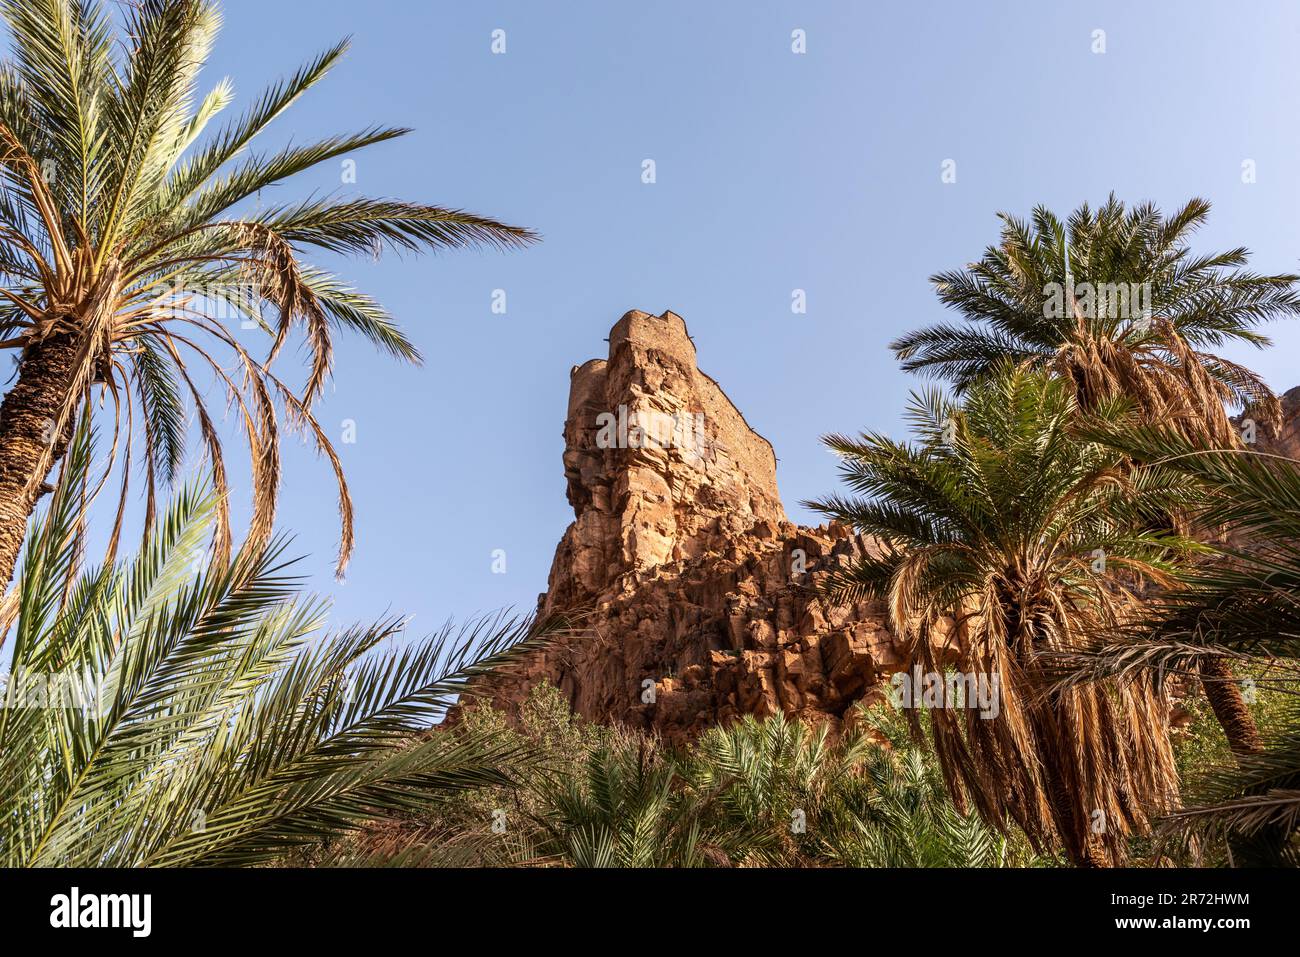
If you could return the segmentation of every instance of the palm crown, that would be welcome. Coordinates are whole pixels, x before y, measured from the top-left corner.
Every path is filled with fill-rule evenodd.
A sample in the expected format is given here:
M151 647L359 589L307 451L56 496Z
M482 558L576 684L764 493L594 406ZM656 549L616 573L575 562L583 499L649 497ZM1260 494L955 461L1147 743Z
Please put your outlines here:
M1006 360L1055 371L1071 384L1083 409L1116 394L1131 397L1148 419L1170 423L1184 433L1224 446L1237 440L1224 406L1252 407L1265 423L1278 423L1278 400L1256 373L1206 350L1236 341L1263 347L1270 341L1255 328L1263 321L1300 312L1296 274L1262 275L1247 270L1248 250L1241 248L1205 255L1192 254L1187 239L1208 218L1209 203L1195 198L1168 218L1150 203L1127 208L1113 196L1095 212L1085 203L1064 222L1040 205L1026 222L1003 213L1001 243L988 248L978 262L931 277L943 302L960 313L969 325L938 324L903 335L891 344L905 369L936 374L963 392Z
M399 359L416 360L419 354L378 302L301 258L308 249L340 253L482 245L512 248L534 240L532 232L457 210L390 199L319 197L240 212L239 203L304 170L407 132L380 126L258 155L247 154L248 144L337 63L347 43L326 51L257 98L247 112L212 134L208 128L234 97L227 79L201 96L196 84L221 22L214 5L206 0L146 0L128 7L119 39L113 20L96 0L0 0L11 35L11 57L0 69L0 341L22 352L18 380L5 398L0 430L0 575L10 578L25 524L45 479L97 390L113 413L114 452L139 466L147 486L147 521L153 521L156 481L170 481L180 465L187 440L187 403L192 403L219 497L218 552L228 553L227 474L217 430L196 383L196 371L210 371L224 388L248 441L253 477L252 541L265 541L272 528L279 482L279 419L304 432L329 459L338 480L342 529L338 566L341 574L352 548L351 505L339 461L311 411L331 373L335 331L356 331ZM295 333L303 335L310 357L306 382L296 389L271 372L272 362ZM229 318L264 328L269 346L256 357L231 334Z

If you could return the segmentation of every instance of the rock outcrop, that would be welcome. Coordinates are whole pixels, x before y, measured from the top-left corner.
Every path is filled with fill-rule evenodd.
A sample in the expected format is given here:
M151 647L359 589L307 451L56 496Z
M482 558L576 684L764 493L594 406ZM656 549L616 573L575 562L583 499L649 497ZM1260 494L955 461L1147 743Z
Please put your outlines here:
M1258 437L1256 445L1259 450L1276 455L1281 455L1300 460L1300 385L1281 395L1282 419L1280 426L1275 432L1266 428Z
M546 679L566 694L575 711L594 720L656 729L671 739L683 739L744 714L767 715L779 711L837 725L856 700L881 692L880 683L902 661L879 603L829 604L817 598L815 586L829 569L861 557L872 544L839 527L803 528L788 521L777 490L775 455L769 443L752 430L716 382L697 368L695 348L682 319L669 311L658 317L634 311L621 318L609 335L609 355L572 368L563 464L575 517L558 546L538 616L580 616L580 630L477 686L507 712L538 682Z

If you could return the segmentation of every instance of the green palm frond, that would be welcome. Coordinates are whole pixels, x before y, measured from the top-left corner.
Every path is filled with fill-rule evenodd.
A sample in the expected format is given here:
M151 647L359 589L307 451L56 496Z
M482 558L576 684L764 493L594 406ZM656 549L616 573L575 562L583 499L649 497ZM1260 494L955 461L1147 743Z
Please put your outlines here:
M620 739L591 751L583 778L548 782L543 789L543 811L532 819L539 832L533 843L536 863L560 860L576 867L699 867L709 863L701 838L700 817L707 803L683 789L675 766L653 741Z
M1151 426L1092 426L1087 434L1147 463L1139 472L1158 484L1192 490L1184 507L1204 527L1224 529L1225 535L1206 559L1181 570L1173 587L1147 598L1139 616L1060 660L1061 686L1118 678L1191 673L1209 657L1262 666L1258 684L1291 696L1300 681L1300 464L1282 456L1248 450L1200 448L1173 430ZM1213 768L1186 786L1186 806L1165 820L1165 831L1183 840L1225 838L1235 864L1296 864L1300 819L1300 714L1292 703L1272 729L1264 729L1258 750L1237 753L1230 764Z
M536 647L545 634L528 623L497 615L386 651L381 644L402 633L400 620L324 634L325 606L297 595L297 582L277 545L221 563L210 554L216 501L212 492L188 486L178 493L138 556L120 565L81 569L77 507L58 492L45 518L31 530L21 582L11 670L0 714L0 862L5 866L232 866L273 862L293 848L335 838L381 818L423 806L435 795L508 783L506 770L524 757L517 745L492 735L446 735L427 731L474 679ZM91 458L89 428L80 429L64 467L85 471Z
M1224 404L1256 408L1269 424L1277 424L1279 401L1256 374L1207 351L1238 341L1261 347L1270 341L1255 327L1268 321L1300 314L1300 277L1292 274L1262 275L1245 269L1250 254L1243 248L1196 256L1190 251L1189 237L1208 217L1209 203L1195 198L1167 218L1149 202L1128 209L1113 196L1095 211L1085 204L1063 222L1044 207L1035 207L1028 222L1003 213L1000 244L987 248L978 262L931 277L940 301L960 314L968 325L937 324L899 336L891 345L905 369L939 376L963 394L980 380L996 375L1003 362L1056 372L1073 385L1079 405L1087 410L1115 394L1129 397L1149 421L1169 423L1187 435L1225 445L1234 437Z
M1069 381L1003 361L992 376L973 383L960 406L937 393L915 394L907 416L917 440L899 443L876 435L854 440L832 435L825 442L842 457L841 474L851 493L806 504L872 538L868 557L829 575L823 587L840 599L883 598L893 630L905 645L908 664L930 674L956 670L998 681L1000 713L988 721L970 709L939 710L932 717L932 731L947 784L958 803L969 797L986 825L1001 833L1012 820L1040 852L1064 845L1076 862L1121 861L1129 834L1146 832L1151 812L1166 809L1175 792L1173 757L1161 732L1164 692L1158 682L1083 688L1048 696L1053 653L1081 647L1104 626L1126 618L1131 604L1151 586L1168 582L1176 568L1204 547L1151 521L1181 502L1178 490L1134 479L1123 451L1077 437L1078 405ZM1099 402L1094 416L1118 422L1133 418L1127 403ZM1112 825L1102 838L1090 832L1089 816L1101 807Z
M256 98L245 113L221 125L235 89L227 78L205 91L196 85L222 24L218 6L209 0L140 0L116 18L97 0L3 0L0 9L9 31L9 55L0 67L0 299L0 345L24 351L22 375L54 391L56 433L68 436L81 413L99 422L101 405L130 410L112 455L121 456L123 484L142 474L152 521L159 486L174 480L191 437L184 425L193 413L218 495L229 492L222 441L195 378L212 374L248 440L254 504L248 542L255 549L270 539L279 490L281 422L304 433L318 446L338 480L343 527L336 571L342 575L352 546L351 506L341 463L311 411L333 371L335 334L356 331L394 358L418 362L419 352L378 301L310 263L311 254L377 255L382 252L476 248L515 249L538 240L532 231L454 207L353 195L305 198L264 209L253 198L295 176L410 132L402 127L377 126L265 151L253 149L278 117L329 74L348 49L345 41L323 52ZM301 334L308 348L306 382L286 383L272 369L289 338ZM0 492L27 501L62 453L61 443L39 460L23 488ZM7 409L0 448L29 440L6 423L23 421L22 409ZM230 333L234 323L262 331L264 344L256 349ZM70 349L72 369L45 367L53 347ZM231 535L219 535L220 557L226 557Z
M1188 803L1165 821L1165 834L1186 844L1193 837L1224 840L1235 866L1300 866L1300 708L1293 697L1274 728L1263 731L1264 746L1260 753L1241 756L1230 764L1208 768L1188 784Z

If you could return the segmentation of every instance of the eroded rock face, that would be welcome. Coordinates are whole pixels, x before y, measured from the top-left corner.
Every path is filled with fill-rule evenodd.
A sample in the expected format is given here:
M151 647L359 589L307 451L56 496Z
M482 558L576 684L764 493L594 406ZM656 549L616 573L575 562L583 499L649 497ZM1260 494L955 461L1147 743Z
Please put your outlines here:
M576 712L595 720L655 729L677 740L748 713L763 716L779 711L837 725L853 702L881 691L880 682L902 663L880 604L830 605L815 597L815 586L829 568L850 563L873 545L839 527L803 528L788 522L777 491L775 455L769 443L752 430L716 382L697 369L695 349L682 319L669 311L658 317L634 311L621 318L610 333L608 360L594 359L572 370L563 464L575 518L557 548L546 593L539 600L539 616L582 615L582 631L480 685L497 707L511 710L537 681L548 680L565 692Z
M562 689L575 711L593 720L652 728L677 741L745 714L764 716L780 711L837 727L855 701L885 693L884 682L904 661L878 601L836 606L816 598L815 586L830 568L847 565L872 550L873 544L839 527L804 528L788 522L777 489L775 456L769 443L752 430L716 382L697 368L695 349L682 319L669 311L658 317L633 310L610 332L608 357L573 367L564 436L567 495L576 517L558 544L546 591L539 599L539 616L582 616L579 632L477 685L495 705L510 713L542 679ZM1284 426L1259 437L1260 450L1300 458L1300 392L1297 387L1283 397Z
M1265 429L1259 436L1256 443L1259 450L1273 454L1286 456L1295 459L1300 459L1300 386L1291 389L1281 396L1282 420L1280 427L1274 435L1273 430Z

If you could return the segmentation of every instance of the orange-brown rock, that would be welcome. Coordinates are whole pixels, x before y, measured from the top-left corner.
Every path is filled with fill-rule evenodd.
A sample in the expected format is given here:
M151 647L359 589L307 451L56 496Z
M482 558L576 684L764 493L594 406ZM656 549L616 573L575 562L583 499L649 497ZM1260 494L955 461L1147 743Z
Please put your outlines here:
M1264 428L1258 436L1256 445L1259 450L1272 454L1281 455L1300 460L1300 386L1291 389L1281 396L1282 420L1280 427L1275 431Z
M594 720L652 728L678 740L744 714L767 715L778 711L837 724L852 703L879 690L879 681L902 663L879 604L830 605L816 596L815 586L828 569L860 557L871 544L835 526L807 529L788 522L777 489L775 455L769 443L752 430L716 382L697 368L695 348L682 319L669 311L658 317L633 310L609 334L609 356L573 368L565 436L564 468L575 517L557 548L546 593L539 598L539 616L581 615L581 630L507 670L499 671L477 688L508 711L540 680L551 681L567 696L576 712Z
M808 529L788 521L777 490L775 457L770 444L753 430L716 382L697 368L695 347L680 316L632 311L610 332L608 357L573 367L564 436L567 495L576 515L557 547L546 592L539 597L539 617L580 616L580 629L475 687L508 713L543 679L562 689L575 711L591 719L656 729L671 739L685 738L744 714L767 715L778 711L837 725L855 701L884 692L883 681L904 664L880 603L832 604L817 598L816 586L830 568L845 565L869 551L871 543L835 525ZM1300 392L1300 387L1283 396L1284 427L1259 434L1258 449L1300 459Z

